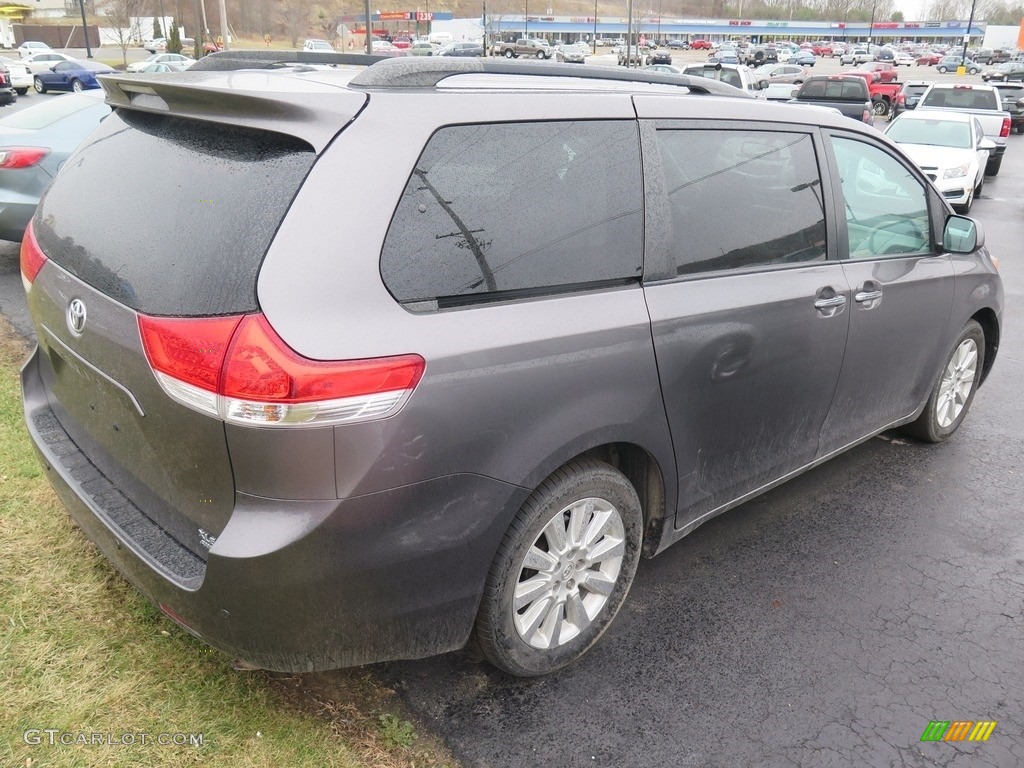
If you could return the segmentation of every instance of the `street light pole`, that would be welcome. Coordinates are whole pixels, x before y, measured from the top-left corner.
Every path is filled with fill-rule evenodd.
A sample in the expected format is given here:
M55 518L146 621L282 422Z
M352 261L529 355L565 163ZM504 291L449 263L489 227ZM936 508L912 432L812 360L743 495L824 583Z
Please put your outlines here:
M969 22L967 31L964 36L961 63L961 68L966 66L967 49L971 34L976 6L976 0L972 0Z
M871 53L870 49L872 37L874 16L875 17L876 4L875 2L872 3L871 18L869 24L867 44L867 50L869 54Z
M597 0L595 0L594 11L594 31L592 43L593 52L596 56L596 42L598 30L598 4Z
M632 67L631 59L633 28L633 0L628 0L627 36L626 43L626 59L625 63L627 68Z
M528 0L525 0L524 28L524 38L528 39Z
M87 24L84 0L79 0L83 25L83 33L85 40L85 44L87 52L87 58L93 58L89 41Z

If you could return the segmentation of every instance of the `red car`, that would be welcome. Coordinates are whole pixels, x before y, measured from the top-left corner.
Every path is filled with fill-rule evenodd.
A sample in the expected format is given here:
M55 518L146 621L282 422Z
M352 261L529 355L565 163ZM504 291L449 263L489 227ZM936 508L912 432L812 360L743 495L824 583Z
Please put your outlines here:
M697 40L691 41L690 45L691 49L698 50L709 50L713 47L711 43L706 40L699 39Z
M812 53L816 56L831 56L833 51L832 47L828 45L813 45L811 48Z
M402 49L406 49L410 48L412 44L412 40L409 37L404 36L400 37L396 37L392 42L394 48Z
M898 78L898 70L894 64L887 62L872 61L858 65L855 69L878 73L880 82L887 83L895 82Z
M934 66L943 58L942 54L930 51L919 55L916 59L916 64L919 66L923 65L930 66Z

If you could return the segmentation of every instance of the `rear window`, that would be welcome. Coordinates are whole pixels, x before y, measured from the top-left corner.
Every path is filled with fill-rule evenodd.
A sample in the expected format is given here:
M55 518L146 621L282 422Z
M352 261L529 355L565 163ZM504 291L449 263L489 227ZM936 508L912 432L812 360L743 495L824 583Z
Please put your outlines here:
M427 144L400 199L381 253L381 272L385 283L397 300L411 304L425 302L422 309L576 289L581 286L639 279L642 268L642 193L638 129L635 121L582 121L453 126L440 129Z
M0 125L13 129L26 130L38 130L46 127L59 120L85 109L104 105L103 99L97 90L91 93L70 94L55 98L51 98L22 111L6 116L0 121Z
M848 79L808 80L800 91L799 98L847 101L865 101L869 100L867 84L861 78L855 79Z
M921 99L920 106L984 110L1000 110L999 102L994 91L977 88L959 87L949 88L933 88Z
M36 236L47 257L83 281L133 309L149 314L191 316L239 313L257 310L256 279L260 264L285 213L316 156L310 147L297 139L273 133L117 109L67 162L40 204L34 222Z

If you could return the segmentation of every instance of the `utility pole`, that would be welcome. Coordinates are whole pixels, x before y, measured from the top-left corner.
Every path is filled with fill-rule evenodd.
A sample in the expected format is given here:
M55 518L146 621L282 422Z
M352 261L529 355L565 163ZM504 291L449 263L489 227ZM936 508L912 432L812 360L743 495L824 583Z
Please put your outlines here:
M229 30L227 18L226 5L225 0L219 0L220 25L221 31L220 36L223 42L223 50L229 50Z
M370 0L365 0L364 5L366 26L365 45L366 53L371 56L373 52L372 45L372 29L370 9ZM428 21L428 36L429 34L429 19ZM428 8L428 20L429 18L429 6Z

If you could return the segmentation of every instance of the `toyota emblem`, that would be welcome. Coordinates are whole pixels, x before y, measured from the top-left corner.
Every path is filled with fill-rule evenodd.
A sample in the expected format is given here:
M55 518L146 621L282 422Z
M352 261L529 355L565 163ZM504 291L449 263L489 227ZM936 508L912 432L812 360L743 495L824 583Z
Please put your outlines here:
M86 307L83 301L75 297L69 304L67 312L67 323L70 330L75 336L80 336L83 332L87 317Z

